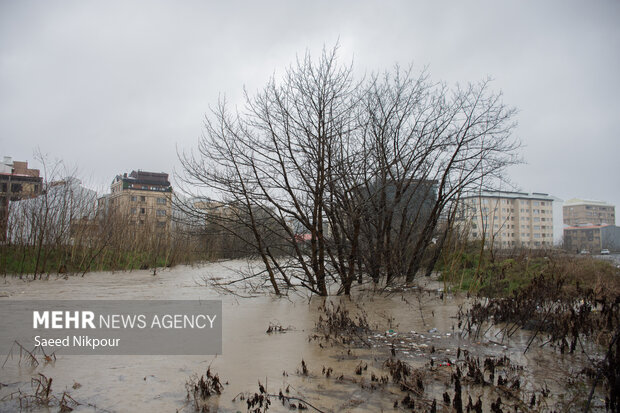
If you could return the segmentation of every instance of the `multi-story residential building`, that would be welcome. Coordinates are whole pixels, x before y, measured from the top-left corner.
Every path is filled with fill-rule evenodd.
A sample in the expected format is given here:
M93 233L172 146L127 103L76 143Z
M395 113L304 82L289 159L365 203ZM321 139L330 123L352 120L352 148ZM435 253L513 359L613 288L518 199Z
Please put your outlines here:
M603 249L607 249L613 251L620 251L620 227L613 225L586 225L584 226L573 226L564 228L564 247L567 251L576 252L586 251L592 253L597 254Z
M18 200L32 198L40 194L42 189L42 180L39 169L28 169L28 162L13 161L11 157L5 156L0 164L0 241L5 241L7 236L7 230L9 210L9 202Z
M470 238L480 240L484 238L485 242L497 248L544 248L553 246L553 202L554 198L544 193L534 193L498 191L494 192L484 192L462 198L462 206L459 224L466 229Z
M127 219L129 224L144 226L166 232L170 230L172 210L172 187L168 179L168 174L134 170L129 174L117 175L111 185L111 193L99 199L99 207L116 214L120 214Z
M564 202L563 209L563 223L568 226L597 225L615 225L615 206L602 201L589 200L574 198Z
M45 183L39 196L22 199L12 202L9 220L9 237L12 242L20 244L34 243L40 236L62 243L68 243L73 235L76 223L80 221L86 222L94 217L94 205L96 198L96 192L83 186L80 180L72 177L68 177L64 179Z

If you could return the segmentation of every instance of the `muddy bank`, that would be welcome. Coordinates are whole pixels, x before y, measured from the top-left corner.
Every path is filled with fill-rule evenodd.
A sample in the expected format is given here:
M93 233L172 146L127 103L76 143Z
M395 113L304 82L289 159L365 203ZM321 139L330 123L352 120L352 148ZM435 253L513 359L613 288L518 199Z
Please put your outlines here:
M490 381L490 371L484 369L485 359L501 360L505 355L511 362L494 368L494 384L500 377L508 383L502 396L502 407L519 405L509 392L523 393L530 402L532 394L537 397L533 409L568 408L571 398L588 391L588 387L578 373L588 363L583 354L561 355L549 348L535 346L524 355L523 351L532 333L521 330L508 339L493 338L493 330L475 340L460 337L456 313L466 303L464 298L440 293L440 284L430 283L423 288L378 295L368 291L360 291L352 298L309 298L294 295L287 299L264 296L245 298L223 295L204 285L203 276L232 277L232 269L243 262L228 262L198 267L179 267L154 275L146 270L124 273L92 273L85 276L29 282L8 278L1 280L0 291L7 299L221 299L223 303L223 354L218 356L58 356L56 361L42 362L36 369L9 359L0 373L0 398L20 390L30 391L31 379L41 373L53 379L52 392L59 395L65 391L81 405L72 407L77 411L193 411L193 404L187 401L186 383L193 374L204 375L209 367L218 374L223 386L222 395L209 397L209 405L219 411L247 411L247 394L259 393L259 380L267 393L299 398L324 411L374 411L400 409L411 410L404 399L409 395L416 400L415 411L430 411L434 398L438 412L454 408L455 381L453 377L460 369L463 407L467 406L469 394L474 405L480 395L484 411L489 411L498 396L491 386L475 383L476 377L468 377L469 365L479 363L485 383ZM334 310L339 307L348 311L350 318L363 317L367 325L353 342L342 343L342 338L316 329L327 308ZM390 371L398 359L417 371L403 383L413 383L413 388L404 390ZM283 403L275 397L268 411L290 411L290 402ZM13 411L18 407L17 400L0 402L0 411ZM417 377L422 382L423 392L417 386ZM602 408L599 394L595 406ZM512 389L518 376L519 388ZM531 408L526 405L519 408L524 411ZM451 402L443 400L446 392Z

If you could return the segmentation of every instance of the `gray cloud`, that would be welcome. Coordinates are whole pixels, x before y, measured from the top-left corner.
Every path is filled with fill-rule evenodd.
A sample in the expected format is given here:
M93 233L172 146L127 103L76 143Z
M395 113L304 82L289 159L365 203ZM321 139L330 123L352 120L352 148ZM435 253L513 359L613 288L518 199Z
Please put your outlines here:
M339 39L343 62L354 61L358 75L384 69L398 63L420 69L428 64L432 78L450 83L476 81L491 75L494 88L503 90L506 103L519 107L519 126L514 133L524 142L523 156L528 164L510 169L511 180L523 190L549 192L561 198L584 197L603 199L620 206L619 164L620 144L617 120L620 109L620 28L620 3L611 0L592 3L559 0L547 2L517 2L475 1L434 4L404 1L291 2L287 1L242 2L166 1L76 1L52 2L34 1L0 1L0 151L17 159L31 160L35 146L77 167L99 186L107 185L115 174L137 168L170 172L177 166L176 149L192 149L201 135L203 116L222 93L233 103L240 103L244 84L251 91L261 87L271 74L277 74L306 49L317 54L323 45L331 46Z

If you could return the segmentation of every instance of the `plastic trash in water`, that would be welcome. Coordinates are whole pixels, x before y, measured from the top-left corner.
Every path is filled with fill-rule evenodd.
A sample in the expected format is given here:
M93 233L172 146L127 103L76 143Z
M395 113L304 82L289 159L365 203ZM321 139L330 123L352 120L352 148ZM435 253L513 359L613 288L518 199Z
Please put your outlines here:
M434 333L438 331L438 330L437 328L433 328L429 330L428 329L428 333Z

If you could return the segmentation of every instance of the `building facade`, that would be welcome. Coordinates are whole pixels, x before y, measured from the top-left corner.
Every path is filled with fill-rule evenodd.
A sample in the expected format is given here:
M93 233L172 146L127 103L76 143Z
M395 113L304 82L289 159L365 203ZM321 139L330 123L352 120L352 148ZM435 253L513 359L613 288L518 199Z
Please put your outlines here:
M33 198L39 195L42 190L42 178L38 169L28 169L28 162L17 161L13 161L11 157L5 156L0 164L0 241L6 241L10 202L25 199Z
M615 206L602 201L588 200L575 198L566 201L563 206L563 223L568 226L599 225L615 225Z
M544 193L534 193L497 191L495 192L484 192L462 198L459 224L467 233L469 238L473 240L483 240L496 248L550 248L553 244L553 202L554 198Z
M126 219L129 224L165 232L170 232L172 209L172 187L168 179L168 174L143 171L137 170L129 174L117 175L112 182L110 194L98 200L99 208L121 216Z
M568 251L577 253L582 251L590 253L597 254L603 249L607 249L616 252L620 252L620 227L613 225L587 225L585 226L574 226L564 228L564 248Z

